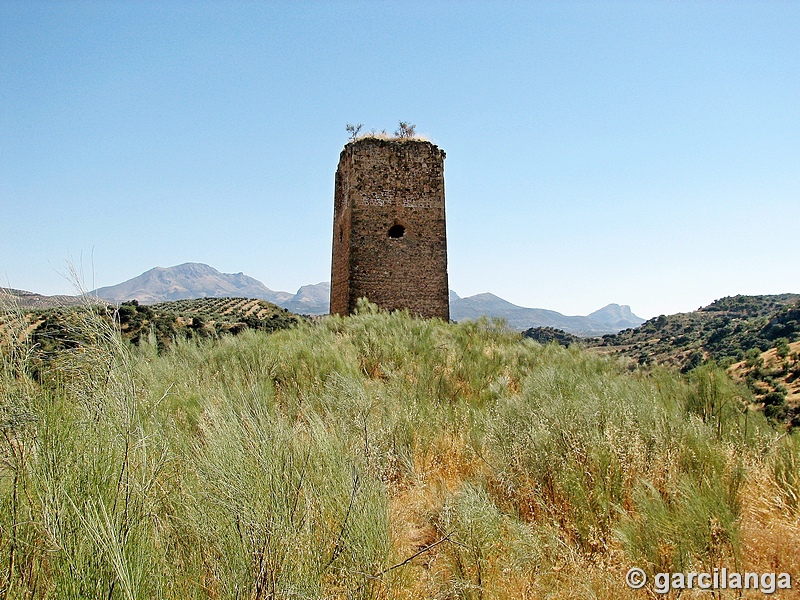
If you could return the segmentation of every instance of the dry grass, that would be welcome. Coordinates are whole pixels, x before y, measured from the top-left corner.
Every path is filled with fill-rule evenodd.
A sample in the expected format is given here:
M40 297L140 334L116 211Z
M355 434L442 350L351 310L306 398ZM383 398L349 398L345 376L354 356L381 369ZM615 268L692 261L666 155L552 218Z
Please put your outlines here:
M375 139L402 143L423 141L432 143L432 140L427 136L423 134L416 134L411 137L398 137L383 131L381 132L371 131L360 135L351 141L356 142L367 139Z
M796 578L800 578L800 514L786 506L781 499L773 480L765 473L760 473L750 480L743 491L742 527L743 566L747 571L770 572L791 572ZM800 597L800 590L797 589L795 597Z
M254 332L207 342L179 342L160 356L148 343L132 351L105 329L92 346L52 363L57 376L38 382L25 374L25 352L4 354L0 483L0 587L9 598L103 597L108 598L225 598L410 600L603 599L660 597L649 591L633 592L624 585L625 572L635 564L649 572L730 569L800 573L800 439L773 432L758 415L741 413L740 389L719 371L707 367L684 379L664 370L630 371L625 364L584 352L534 344L488 322L453 325L366 310L352 318L333 317L270 335ZM686 592L680 598L709 597Z

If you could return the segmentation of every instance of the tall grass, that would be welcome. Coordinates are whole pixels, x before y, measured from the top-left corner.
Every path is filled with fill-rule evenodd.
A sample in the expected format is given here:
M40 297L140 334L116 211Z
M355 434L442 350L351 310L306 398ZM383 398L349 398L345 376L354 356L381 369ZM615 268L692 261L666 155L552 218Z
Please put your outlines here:
M582 351L535 344L488 320L455 325L380 312L364 303L356 316L329 318L271 334L252 332L217 340L176 341L168 352L159 352L154 338L131 349L90 310L76 328L77 344L34 372L22 320L9 316L4 330L0 415L0 593L10 598L428 598L621 597L627 568L635 564L651 572L763 566L746 535L754 493L768 496L776 509L768 518L790 532L798 516L798 437L774 433L758 414L744 412L743 392L712 365L684 377L658 369L645 371Z
M23 410L28 417L23 427L19 419L4 426L4 455L16 459L10 482L4 481L5 492L11 496L11 515L23 508L28 518L12 521L7 529L8 570L5 574L7 593L54 595L58 597L101 597L146 598L160 595L161 577L168 565L158 546L153 520L158 518L159 483L171 462L153 419L155 405L142 395L136 379L132 357L107 321L90 308L82 312L75 328L75 345L50 360L46 371L38 370L41 382L34 382L27 372L25 359L19 360L25 340L19 329L5 340L4 349L3 410L9 414ZM11 329L20 320L7 319Z

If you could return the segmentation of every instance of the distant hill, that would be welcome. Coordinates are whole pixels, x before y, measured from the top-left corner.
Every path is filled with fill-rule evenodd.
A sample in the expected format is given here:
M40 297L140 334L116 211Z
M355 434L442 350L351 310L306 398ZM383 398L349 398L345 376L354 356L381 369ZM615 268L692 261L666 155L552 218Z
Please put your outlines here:
M306 285L299 288L298 292L286 301L277 303L282 307L296 314L317 315L328 314L330 302L330 282L322 282L314 285Z
M185 263L168 268L156 267L138 276L117 285L100 288L90 293L106 301L117 303L135 299L142 304L153 304L162 302L200 298L251 298L269 301L283 308L301 314L320 315L329 313L329 302L330 288L327 282L301 287L296 294L272 290L261 282L242 273L228 274L202 263Z
M590 314L586 318L591 322L617 332L621 330L641 325L645 320L633 314L629 306L616 304L610 304Z
M538 327L548 327L558 329L580 337L588 337L614 333L626 328L635 327L645 322L645 320L633 314L628 306L611 304L586 316L566 316L551 310L520 307L488 292L460 299L456 293L451 291L450 298L451 319L458 321L478 318L482 316L497 317L505 319L511 327L520 331Z
M208 265L200 263L186 263L166 268L156 267L138 276L119 284L100 288L90 292L104 300L116 303L135 299L144 305L167 301L209 297L241 297L263 299L277 304L291 299L293 294L273 291L257 280L242 273L230 274L222 273Z
M92 296L79 296L61 295L47 296L27 291L8 288L0 288L0 309L8 309L17 308L29 310L52 308L60 306L80 306L93 301Z

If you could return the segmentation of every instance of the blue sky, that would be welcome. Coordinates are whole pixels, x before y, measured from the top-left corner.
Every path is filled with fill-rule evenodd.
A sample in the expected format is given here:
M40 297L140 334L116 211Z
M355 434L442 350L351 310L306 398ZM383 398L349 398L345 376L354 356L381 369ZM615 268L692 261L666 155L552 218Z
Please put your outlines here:
M224 272L245 272L274 289L289 291L330 278L334 173L349 122L392 132L400 119L409 121L447 152L445 167L450 285L462 296L489 291L520 305L583 315L612 302L627 304L642 317L692 310L725 295L800 292L798 234L800 207L800 2L785 2L40 2L0 2L0 279L3 285L49 294L73 292L64 274L67 259L82 267L87 287L116 284L153 267L203 261Z

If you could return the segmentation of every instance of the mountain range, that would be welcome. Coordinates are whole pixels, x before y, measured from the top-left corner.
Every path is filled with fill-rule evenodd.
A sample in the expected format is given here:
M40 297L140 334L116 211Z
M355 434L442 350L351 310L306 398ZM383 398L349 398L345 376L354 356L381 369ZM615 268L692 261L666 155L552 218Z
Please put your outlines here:
M455 292L450 291L450 311L451 319L458 321L478 318L482 316L499 317L505 319L510 327L520 331L535 327L553 327L581 337L591 337L614 333L641 325L645 320L633 314L629 306L616 304L610 304L586 316L566 316L553 310L519 307L491 293L483 293L461 299Z
M156 267L122 283L93 290L90 294L108 302L117 303L135 299L142 304L153 304L161 302L206 297L240 297L266 300L297 314L320 315L329 313L330 283L326 282L303 286L295 293L272 290L261 282L240 272L235 274L223 273L208 265L200 263L187 263L167 268ZM520 307L490 293L485 293L463 298L450 291L451 319L458 321L486 316L505 319L511 327L520 331L533 327L553 327L583 337L614 333L643 324L645 320L633 314L628 306L611 304L586 316L566 316L551 310ZM38 303L46 302L46 297L24 292L38 298Z
M292 299L294 295L288 292L274 291L265 286L262 282L241 273L230 274L222 273L208 265L200 263L187 263L168 268L156 267L122 283L93 290L90 294L113 303L118 303L135 299L142 304L151 304L168 301L209 297L240 297L262 299L279 305Z

